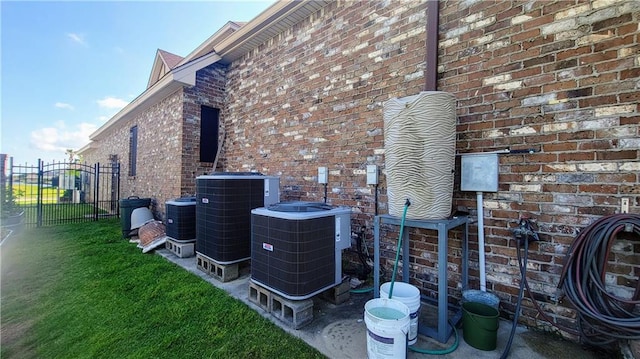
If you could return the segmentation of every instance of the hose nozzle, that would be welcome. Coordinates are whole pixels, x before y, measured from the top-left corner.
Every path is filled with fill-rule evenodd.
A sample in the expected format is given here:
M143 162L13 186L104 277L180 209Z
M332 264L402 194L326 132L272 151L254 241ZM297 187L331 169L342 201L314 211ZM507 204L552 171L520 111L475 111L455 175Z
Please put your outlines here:
M410 206L411 204L410 200L407 198L404 205L406 207Z

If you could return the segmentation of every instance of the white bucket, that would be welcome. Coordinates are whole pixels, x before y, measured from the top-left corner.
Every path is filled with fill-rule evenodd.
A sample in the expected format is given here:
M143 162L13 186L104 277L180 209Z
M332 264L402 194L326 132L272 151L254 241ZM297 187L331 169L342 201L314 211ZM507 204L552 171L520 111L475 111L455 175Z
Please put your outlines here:
M381 298L376 298L368 301L365 305L364 319L367 329L367 354L369 359L386 358L406 358L407 352L407 336L409 329L410 322L409 313L409 308L401 302L393 299Z
M417 340L418 330L418 323L420 314L421 296L418 288L410 284L403 282L394 282L392 298L401 302L409 308L410 314L410 328L408 338L408 344L411 345L415 344ZM388 282L381 285L380 290L380 298L388 298L390 290L391 283Z

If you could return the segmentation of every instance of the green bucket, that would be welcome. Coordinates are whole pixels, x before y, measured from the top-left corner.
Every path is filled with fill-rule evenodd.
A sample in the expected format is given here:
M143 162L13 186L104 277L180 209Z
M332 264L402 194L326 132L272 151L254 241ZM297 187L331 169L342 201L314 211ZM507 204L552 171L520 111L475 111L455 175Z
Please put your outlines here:
M497 309L486 304L474 302L463 303L463 337L466 343L477 349L488 351L496 350L497 332L499 325L499 313Z

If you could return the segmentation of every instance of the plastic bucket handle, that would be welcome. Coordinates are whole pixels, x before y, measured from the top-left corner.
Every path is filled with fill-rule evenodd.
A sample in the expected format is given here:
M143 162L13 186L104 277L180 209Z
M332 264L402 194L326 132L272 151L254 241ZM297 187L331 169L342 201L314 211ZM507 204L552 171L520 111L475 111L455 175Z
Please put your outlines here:
M484 313L477 313L474 311L468 309L470 308L465 308L469 314L469 318L473 320L474 324L479 326L482 329L488 331L496 331L499 327L499 322L495 321L479 320L478 318L480 317L484 319L493 319L499 317L499 312L496 310L496 315L487 315ZM489 324L494 323L496 324L494 328L486 327L482 324ZM478 304L482 304L488 308L496 309L483 303L475 303ZM473 303L475 302L467 302L469 303Z
M474 313L470 313L469 317L474 323L474 324L478 326L482 329L486 331L496 331L499 327L498 323L496 320L495 323L496 323L495 328L484 327L484 324L488 321L481 321L477 319L478 315ZM489 317L487 318L491 318L493 317Z

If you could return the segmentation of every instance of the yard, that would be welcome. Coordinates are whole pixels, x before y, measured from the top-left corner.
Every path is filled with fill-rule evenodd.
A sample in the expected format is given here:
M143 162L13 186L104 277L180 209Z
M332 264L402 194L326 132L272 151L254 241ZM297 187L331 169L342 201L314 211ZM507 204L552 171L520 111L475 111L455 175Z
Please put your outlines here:
M13 185L13 192L16 204L23 205L32 205L37 203L38 189L38 184L27 184L21 183ZM43 187L43 190L41 194L43 203L59 203L59 198L64 195L65 191L64 189L49 187Z
M122 239L117 218L95 222L61 225L54 227L28 229L4 242L1 248L1 358L80 358L84 357L123 358L275 358L279 357L318 358L321 354L301 340L291 336L244 304L194 275L156 255L143 253L132 244Z

